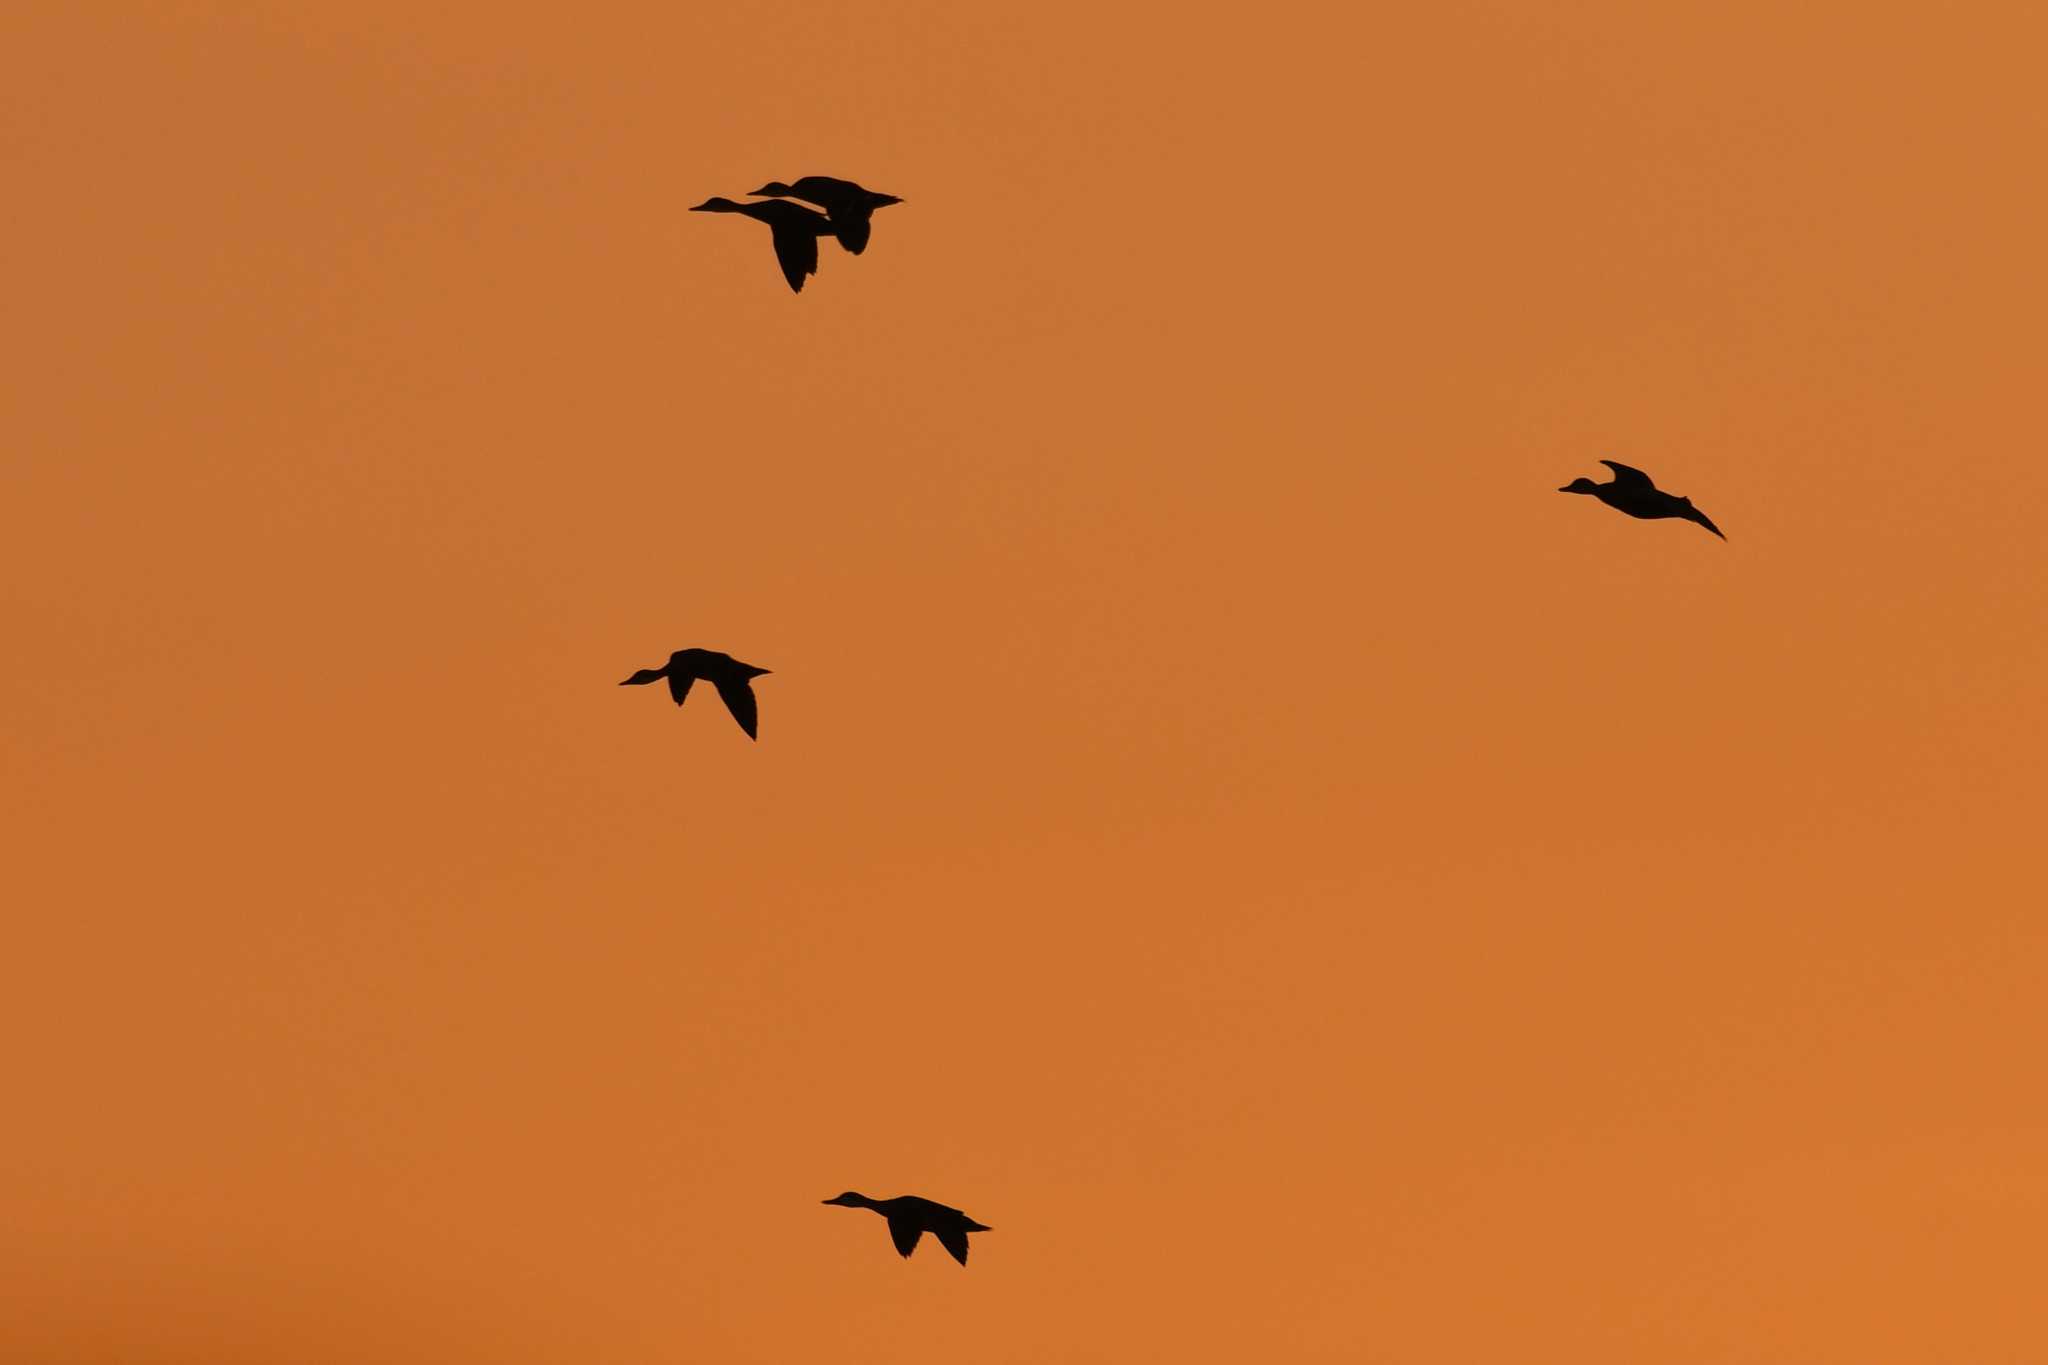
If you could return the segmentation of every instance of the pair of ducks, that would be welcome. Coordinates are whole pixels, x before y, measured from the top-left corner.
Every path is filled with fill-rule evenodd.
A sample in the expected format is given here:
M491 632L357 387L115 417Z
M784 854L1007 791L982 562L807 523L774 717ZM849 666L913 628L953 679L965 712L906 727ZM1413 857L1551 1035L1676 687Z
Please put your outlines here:
M768 197L762 202L744 204L716 196L690 210L741 214L770 226L776 258L792 291L800 293L806 278L818 268L818 237L834 236L845 250L858 256L869 241L873 210L904 201L895 196L872 191L850 181L824 176L804 176L791 185L775 180L750 193L755 197ZM795 198L825 209L823 214L789 201Z
M665 679L675 703L682 706L696 680L710 681L743 731L751 738L757 738L758 708L751 680L771 671L742 662L723 652L694 648L676 651L661 669L640 669L619 685L642 685ZM1582 476L1557 491L1590 495L1629 516L1644 519L1678 518L1692 521L1725 540L1717 526L1688 499L1658 490L1648 475L1634 467L1602 459L1615 475L1609 483L1599 484ZM964 1260L964 1236L956 1255Z

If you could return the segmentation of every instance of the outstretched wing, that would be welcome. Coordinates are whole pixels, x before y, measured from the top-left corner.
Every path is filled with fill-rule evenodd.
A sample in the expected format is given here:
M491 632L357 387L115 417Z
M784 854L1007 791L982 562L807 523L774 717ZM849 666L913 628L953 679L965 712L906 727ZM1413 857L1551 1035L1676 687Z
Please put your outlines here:
M757 702L749 682L743 679L733 680L717 680L714 684L723 701L743 730L751 738L757 738Z
M816 235L807 228L796 224L786 225L778 222L772 225L774 249L786 280L793 291L800 292L806 277L816 271L818 260Z
M1615 476L1615 482L1618 487L1648 490L1654 487L1653 481L1646 473L1633 467L1610 460L1603 459L1598 461L1612 470Z
M923 1228L911 1218L892 1217L887 1220L891 1236L897 1250L902 1257L909 1257L921 1238Z
M843 205L832 214L833 229L843 249L858 256L869 242L871 228L870 212L864 208L857 209Z
M694 680L692 676L679 672L670 672L667 677L670 692L676 705L681 706L685 701Z
M966 1229L955 1227L944 1230L935 1231L935 1235L945 1249L963 1266L967 1265L968 1253L968 1235Z

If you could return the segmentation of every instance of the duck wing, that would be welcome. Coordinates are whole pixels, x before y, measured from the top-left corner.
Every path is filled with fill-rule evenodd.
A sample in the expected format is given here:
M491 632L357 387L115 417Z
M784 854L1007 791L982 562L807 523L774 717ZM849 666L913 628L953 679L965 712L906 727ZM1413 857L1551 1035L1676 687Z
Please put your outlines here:
M841 205L833 210L831 217L833 230L842 247L850 253L858 255L864 250L869 241L871 230L871 209L849 205Z
M798 223L775 222L771 224L775 252L785 278L793 292L801 292L806 277L816 272L818 259L816 234L807 227Z
M934 1234L941 1244L962 1267L967 1264L969 1247L968 1234L965 1228L958 1226L942 1230L935 1230Z
M1598 461L1614 472L1614 481L1617 488L1624 488L1646 491L1654 488L1654 484L1649 475L1640 470L1611 460L1602 459Z
M890 1215L887 1220L891 1237L901 1257L909 1257L917 1245L924 1230L921 1224L911 1217L900 1215Z
M690 674L679 672L670 672L667 677L670 692L676 705L682 706L691 688L694 679Z
M720 679L713 682L726 706L745 733L751 738L757 738L758 715L756 698L748 681L744 679Z

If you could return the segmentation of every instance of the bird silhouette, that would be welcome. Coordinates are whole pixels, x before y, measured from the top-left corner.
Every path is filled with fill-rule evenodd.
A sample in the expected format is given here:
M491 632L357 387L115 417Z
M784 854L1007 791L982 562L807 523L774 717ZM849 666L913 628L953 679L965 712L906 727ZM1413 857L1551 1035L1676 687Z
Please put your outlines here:
M750 738L757 738L758 712L750 680L771 671L738 661L723 652L692 648L673 652L663 668L639 670L618 685L642 685L666 678L676 706L683 704L695 680L702 678L712 684L739 725Z
M806 176L791 184L775 180L752 192L756 196L800 199L827 210L834 233L845 250L859 255L868 243L871 227L871 215L874 209L903 202L899 197L868 190L856 183L827 176Z
M1710 519L1693 505L1689 498L1670 494L1656 488L1650 477L1641 470L1610 460L1601 459L1615 473L1612 481L1601 485L1581 476L1557 491L1568 493L1590 494L1609 506L1633 517L1645 519L1679 518L1695 522L1725 541L1726 537Z
M712 197L689 211L738 213L770 226L777 260L792 291L800 292L807 276L816 273L818 261L817 237L833 234L834 225L825 215L779 199L743 204L721 197Z
M870 1209L885 1216L894 1245L902 1257L909 1257L925 1231L933 1233L943 1247L963 1266L968 1262L968 1233L991 1230L958 1210L917 1196L903 1196L879 1200L850 1191L820 1202L832 1205Z

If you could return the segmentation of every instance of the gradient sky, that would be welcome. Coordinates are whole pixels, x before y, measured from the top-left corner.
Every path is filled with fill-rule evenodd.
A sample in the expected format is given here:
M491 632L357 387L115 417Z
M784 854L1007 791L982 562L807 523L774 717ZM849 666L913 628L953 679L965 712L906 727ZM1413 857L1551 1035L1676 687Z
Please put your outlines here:
M785 1362L2040 1362L2048 1166L2042 840L2048 597L2040 400L2047 224L2038 6L1849 4L1011 5L15 3L0 18L5 326L0 328L0 829L6 830L0 1356L149 1365ZM908 200L792 298L757 225L685 209L807 172L850 176ZM768 666L757 746L701 691L683 711L616 680L692 644ZM818 1205L843 1188L934 1196L991 1223L964 1272L929 1246L900 1262L875 1217ZM1607 456L1643 466L1728 531L1632 520L1554 490Z

